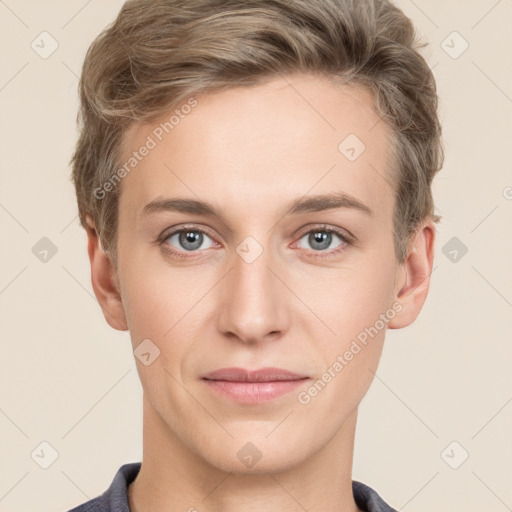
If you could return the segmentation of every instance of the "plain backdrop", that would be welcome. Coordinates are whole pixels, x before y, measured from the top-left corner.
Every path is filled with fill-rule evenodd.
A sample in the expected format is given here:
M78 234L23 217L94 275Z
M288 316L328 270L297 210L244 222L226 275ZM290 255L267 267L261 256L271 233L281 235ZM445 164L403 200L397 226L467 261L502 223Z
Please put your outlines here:
M438 228L435 261L429 296L417 322L405 329L389 331L376 378L360 407L352 477L374 487L393 507L410 512L500 512L512 509L512 384L511 380L512 280L512 66L512 0L401 0L397 2L430 44L423 52L435 74L439 90L446 154L445 165L433 183L437 213L444 217ZM106 491L121 464L142 460L142 393L128 334L115 331L107 325L92 291L85 233L79 225L68 163L76 140L77 82L85 52L95 36L117 16L122 0L0 0L1 64L0 68L1 150L0 215L1 241L0 279L1 337L0 380L0 510L16 512L66 510Z

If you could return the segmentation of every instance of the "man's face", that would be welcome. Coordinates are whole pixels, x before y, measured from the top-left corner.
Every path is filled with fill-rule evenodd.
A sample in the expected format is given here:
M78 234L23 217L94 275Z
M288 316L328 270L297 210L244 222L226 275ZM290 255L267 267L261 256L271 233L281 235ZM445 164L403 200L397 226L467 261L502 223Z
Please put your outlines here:
M392 234L393 191L388 183L389 130L372 109L370 97L365 91L334 85L317 77L303 75L270 81L264 85L196 96L197 105L159 142L153 130L172 116L172 111L155 123L134 125L125 136L123 162L151 138L157 143L123 181L119 209L118 254L121 295L134 350L146 339L147 361L159 354L148 366L136 360L144 391L145 409L166 426L169 437L211 464L228 471L244 471L242 447L250 454L254 445L263 456L251 471L282 470L323 449L357 408L376 371L384 340L383 317L391 318L398 281ZM273 387L255 384L243 397L220 393L221 384L213 384L202 378L211 371L231 367L252 370L275 366L308 378L290 386L290 391L275 397L264 394ZM356 207L304 208L286 214L289 204L315 196L344 193L367 206L369 211ZM147 204L176 198L210 203L222 216L154 208L144 211ZM232 384L223 387L235 393L247 391L248 385Z

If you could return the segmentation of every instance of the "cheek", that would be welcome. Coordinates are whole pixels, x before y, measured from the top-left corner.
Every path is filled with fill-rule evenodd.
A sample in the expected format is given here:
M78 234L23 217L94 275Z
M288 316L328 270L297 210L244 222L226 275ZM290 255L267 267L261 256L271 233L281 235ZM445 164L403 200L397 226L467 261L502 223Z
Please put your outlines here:
M165 395L173 395L173 401L178 400L180 387L174 385L175 380L182 381L181 367L187 356L190 346L186 343L187 335L183 329L187 326L186 317L180 321L185 313L183 306L183 298L170 286L165 284L160 280L152 280L149 273L132 278L131 286L126 289L127 298L126 303L127 314L129 318L130 336L136 362L137 371L147 398L156 409L166 408ZM150 354L148 359L144 360L145 353Z
M165 340L171 337L173 327L179 320L180 313L183 315L180 305L180 294L173 285L173 281L160 279L148 269L141 269L141 266L137 265L129 270L125 275L125 285L123 289L123 301L132 341L134 348L144 339L150 339L162 350L165 346Z
M124 288L125 301L125 308L128 319L132 343L134 350L144 339L149 339L156 345L160 352L158 363L171 370L182 371L179 367L186 358L187 353L195 348L194 340L201 339L197 332L201 325L200 319L204 319L207 313L204 309L205 301L200 301L206 290L200 288L197 282L192 284L186 273L178 270L156 271L149 268L136 272L141 266L136 266L134 271L128 274L128 285Z
M129 325L132 338L154 337L162 339L165 335L187 312L200 297L201 284L196 276L187 269L177 267L173 268L163 261L158 249L145 247L140 240L135 239L131 240L127 237L124 241L123 248L134 247L130 252L125 251L125 257L120 265L123 281L123 302Z
M316 346L320 358L318 364L319 372L314 383L299 398L300 404L311 404L316 410L323 422L332 423L333 404L337 404L336 413L342 421L345 416L355 409L368 390L378 366L383 347L387 324L393 317L394 311L389 304L390 288L389 279L380 277L376 274L363 279L358 278L341 280L332 293L323 296L322 300L316 303L318 314L333 331L325 336L319 337Z
M376 264L371 272L359 272L353 269L344 269L340 273L325 280L322 287L315 284L316 289L324 291L311 296L311 302L312 308L331 330L329 345L333 345L333 339L337 350L341 349L361 333L375 324L390 307L389 301L393 287L393 282L390 272ZM379 322L378 326L382 327Z
M388 301L389 292L387 288L383 289L375 288L365 288L360 287L348 296L339 297L337 303L339 307L338 312L335 329L344 339L357 337L361 333L375 324L378 320L381 314L385 312L388 307L387 299Z

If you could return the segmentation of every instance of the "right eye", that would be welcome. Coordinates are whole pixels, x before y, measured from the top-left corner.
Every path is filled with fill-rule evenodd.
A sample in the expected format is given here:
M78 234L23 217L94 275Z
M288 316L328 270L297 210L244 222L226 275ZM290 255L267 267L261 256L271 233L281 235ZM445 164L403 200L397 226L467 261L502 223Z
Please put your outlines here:
M174 231L167 235L161 242L172 247L171 252L179 253L180 252L198 252L201 248L208 249L214 245L214 242L204 247L202 247L205 241L207 241L206 238L213 242L206 232L199 228L183 228Z

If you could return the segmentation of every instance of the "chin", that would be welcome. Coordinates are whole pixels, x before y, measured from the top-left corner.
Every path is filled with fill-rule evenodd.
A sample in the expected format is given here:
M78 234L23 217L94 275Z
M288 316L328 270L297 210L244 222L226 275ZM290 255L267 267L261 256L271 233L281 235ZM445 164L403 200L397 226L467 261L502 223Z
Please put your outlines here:
M307 457L307 453L297 449L297 445L292 439L288 439L288 443L283 443L283 439L277 436L272 440L264 437L258 438L254 434L243 438L236 437L225 443L220 443L213 446L203 446L198 452L209 464L223 471L236 474L253 474L276 473L286 471L294 467Z

